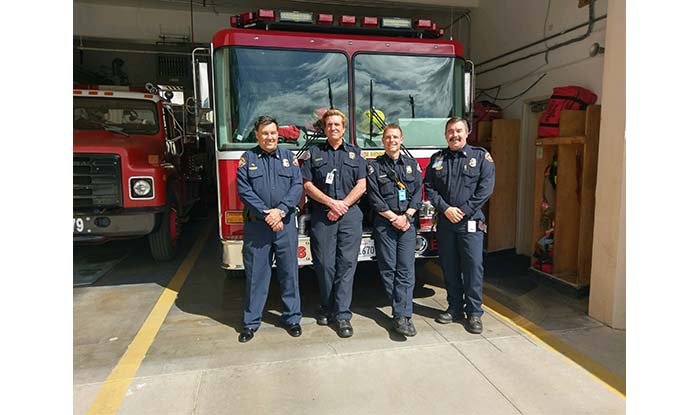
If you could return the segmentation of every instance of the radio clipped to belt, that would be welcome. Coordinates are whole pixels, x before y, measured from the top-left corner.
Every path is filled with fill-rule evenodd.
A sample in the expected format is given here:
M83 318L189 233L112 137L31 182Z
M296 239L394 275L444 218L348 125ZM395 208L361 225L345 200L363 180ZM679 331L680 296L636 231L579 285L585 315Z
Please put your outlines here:
M399 179L396 173L393 169L389 169L387 172L387 176L396 183L398 188L399 188L398 194L398 198L399 202L407 200L406 187Z

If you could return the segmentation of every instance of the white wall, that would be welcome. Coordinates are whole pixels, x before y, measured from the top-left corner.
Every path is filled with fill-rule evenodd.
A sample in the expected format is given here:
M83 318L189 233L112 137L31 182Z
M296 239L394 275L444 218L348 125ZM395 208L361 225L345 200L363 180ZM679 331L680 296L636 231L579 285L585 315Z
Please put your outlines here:
M499 97L509 97L521 92L533 83L541 73L548 73L532 90L516 101L500 101L501 106L511 105L505 112L505 118L520 118L522 102L532 97L549 96L553 87L575 84L593 90L601 99L603 62L602 56L589 57L589 48L595 41L604 46L606 19L595 23L593 33L585 40L550 52L548 65L541 67L546 62L543 54L482 75L478 72L545 48L543 43L495 62L477 68L477 87L482 88L507 83L501 90ZM472 20L472 60L477 64L511 50L588 21L588 7L578 8L578 0L552 0L545 30L545 22L548 0L513 1L509 0L489 0L480 3L480 7L474 10ZM547 42L550 46L581 35L587 31L585 27ZM607 0L597 0L595 4L596 17L605 14L607 9ZM511 83L535 70L537 72L524 79Z

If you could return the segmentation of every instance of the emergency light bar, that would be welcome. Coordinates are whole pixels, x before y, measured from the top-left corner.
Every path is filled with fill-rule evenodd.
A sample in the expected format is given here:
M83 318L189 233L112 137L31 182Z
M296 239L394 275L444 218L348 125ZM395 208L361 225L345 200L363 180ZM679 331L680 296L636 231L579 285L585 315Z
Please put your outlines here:
M410 18L396 17L386 17L341 15L335 23L333 15L303 11L283 10L277 12L267 9L260 9L256 12L251 11L230 17L230 26L236 28L245 28L265 30L279 30L332 33L348 33L362 35L393 36L434 39L441 37L444 33L444 29L439 29L435 23L428 19L417 19L413 22Z

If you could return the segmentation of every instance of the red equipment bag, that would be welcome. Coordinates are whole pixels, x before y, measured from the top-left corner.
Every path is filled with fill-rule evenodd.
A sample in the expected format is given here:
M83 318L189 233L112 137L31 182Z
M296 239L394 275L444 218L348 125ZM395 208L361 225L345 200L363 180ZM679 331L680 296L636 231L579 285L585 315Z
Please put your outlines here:
M501 107L491 102L483 100L475 102L474 107L474 115L472 123L472 128L468 136L467 141L471 144L477 144L478 132L478 126L481 121L488 121L502 118L502 111Z
M571 86L559 87L554 88L546 109L539 120L538 137L558 137L560 132L559 123L562 110L585 110L588 105L593 104L597 101L597 95L591 91L581 87Z

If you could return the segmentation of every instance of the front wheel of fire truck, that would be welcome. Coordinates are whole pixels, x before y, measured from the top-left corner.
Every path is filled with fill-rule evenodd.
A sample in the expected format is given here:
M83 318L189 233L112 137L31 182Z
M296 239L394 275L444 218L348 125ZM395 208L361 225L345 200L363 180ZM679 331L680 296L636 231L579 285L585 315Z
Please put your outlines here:
M157 229L147 236L152 255L155 260L162 261L173 259L175 255L178 238L178 213L175 204L170 202L165 212L162 213L161 219Z

